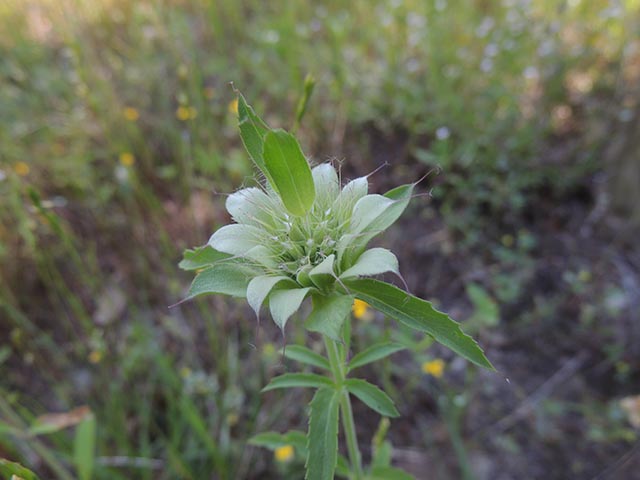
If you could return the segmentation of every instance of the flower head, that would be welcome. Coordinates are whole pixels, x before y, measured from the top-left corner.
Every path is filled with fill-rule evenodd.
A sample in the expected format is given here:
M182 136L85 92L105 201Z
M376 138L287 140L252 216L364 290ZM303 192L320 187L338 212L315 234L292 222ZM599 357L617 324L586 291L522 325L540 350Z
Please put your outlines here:
M139 113L137 109L132 107L125 107L122 112L125 119L129 121L133 122L137 121L139 117Z
M26 176L30 173L30 168L28 164L22 161L18 161L20 162L15 163L13 167L16 174L20 176Z
M285 463L290 461L294 456L294 450L293 446L289 445L284 445L279 447L274 450L274 456L276 460L281 463Z
M444 372L445 364L444 360L438 358L430 361L424 362L421 367L423 372L428 375L430 375L436 378L441 378Z

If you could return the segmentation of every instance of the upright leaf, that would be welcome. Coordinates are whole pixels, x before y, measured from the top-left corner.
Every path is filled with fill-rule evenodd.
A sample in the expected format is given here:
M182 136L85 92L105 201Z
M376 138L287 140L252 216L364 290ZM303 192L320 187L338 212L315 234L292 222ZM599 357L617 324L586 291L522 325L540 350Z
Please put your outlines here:
M383 313L399 321L407 326L430 335L437 341L450 348L455 352L479 366L494 370L494 368L485 356L482 350L474 340L463 332L459 324L445 314L434 309L431 303L411 295L392 285L377 280L364 278L343 280L346 288L357 297Z
M362 253L354 265L345 271L340 276L341 279L352 277L377 275L382 273L389 272L395 273L396 275L400 276L398 260L394 254L389 250L382 248L372 248Z
M74 442L74 461L80 480L90 480L92 477L95 458L96 430L96 421L94 415L90 414L77 426Z
M238 94L238 116L240 135L244 145L251 158L254 162L267 178L270 181L269 173L265 167L265 163L263 159L263 153L264 137L270 130L268 126L257 116L253 110L247 103L243 95Z
M316 392L311 403L308 438L308 454L306 464L306 480L333 480L337 462L339 406L341 391L336 389L322 388Z
M312 206L315 198L315 189L310 167L295 137L283 130L279 129L270 131L264 136L263 157L266 170L274 188L279 195L288 211L292 214L298 216L304 215Z

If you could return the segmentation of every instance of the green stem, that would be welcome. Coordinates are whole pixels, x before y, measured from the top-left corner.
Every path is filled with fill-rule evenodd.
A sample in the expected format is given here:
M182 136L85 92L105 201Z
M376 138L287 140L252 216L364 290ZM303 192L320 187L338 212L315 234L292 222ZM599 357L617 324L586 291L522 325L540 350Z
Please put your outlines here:
M350 461L355 474L355 479L360 480L364 477L360 450L359 450L354 421L349 394L347 390L343 389L340 402L342 423L347 443ZM324 339L330 365L331 371L337 384L342 388L346 377L346 370L344 362L341 358L336 342L324 335Z

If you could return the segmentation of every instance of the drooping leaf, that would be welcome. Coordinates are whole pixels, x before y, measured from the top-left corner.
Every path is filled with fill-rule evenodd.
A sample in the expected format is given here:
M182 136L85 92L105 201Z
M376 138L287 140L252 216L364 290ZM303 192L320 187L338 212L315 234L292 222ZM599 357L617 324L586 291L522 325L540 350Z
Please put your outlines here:
M92 477L95 459L96 431L96 423L95 416L92 414L88 416L77 426L74 441L74 461L77 473L80 480L90 480Z
M26 480L38 480L38 476L30 470L15 462L12 462L4 458L0 458L0 474L4 479L20 478Z
M228 262L209 267L199 273L194 279L188 292L186 299L190 299L199 295L206 294L224 294L241 298L245 297L248 284L250 279L255 273L247 267L239 264Z
M241 224L230 224L222 227L215 232L210 238L208 244L216 250L233 255L241 256L254 247L265 244L265 235L264 231L254 226Z
M336 389L322 388L317 391L311 403L308 438L308 452L306 464L306 480L333 480L337 462L338 450L338 428L340 396L342 392Z
M287 209L292 214L298 216L304 215L312 206L315 198L315 189L310 167L295 137L283 130L279 129L270 131L265 135L263 151L264 162L273 186Z
M268 126L257 116L252 108L247 103L243 95L238 94L238 116L240 135L244 145L249 155L256 165L271 183L271 180L269 173L265 166L263 155L264 137L270 130Z
M246 292L246 297L249 304L256 314L256 316L259 316L260 309L266 298L276 285L282 282L288 282L294 285L294 282L289 277L281 276L260 275L253 278L248 284Z
M286 323L291 316L297 311L311 289L308 287L306 288L285 289L272 291L269 297L269 301L270 311L274 321L283 330L286 324Z
M230 258L230 255L217 251L210 246L208 245L187 250L183 253L183 260L179 263L179 267L184 270L190 271L197 270L210 266L218 262L218 261Z
M334 267L335 255L331 254L324 259L324 260L309 271L309 276L312 282L319 288L323 288L331 284L335 280Z
M382 415L389 417L397 417L399 414L393 402L386 393L376 386L360 379L346 379L345 385L350 393L351 393L371 408Z
M350 361L348 365L349 371L356 369L370 363L377 361L401 350L406 349L403 345L391 342L382 342L373 345L355 355Z
M409 294L394 286L377 280L364 278L343 280L346 288L357 297L386 315L399 321L409 327L431 335L434 339L475 364L493 370L494 368L485 356L482 350L474 340L463 332L459 324L443 313L436 310L431 303Z
M319 354L304 346L298 345L292 345L286 347L284 350L285 357L302 363L326 370L330 370L330 366L328 360Z
M342 273L339 278L343 279L353 277L378 275L387 272L392 272L400 276L398 260L394 254L389 250L382 248L372 248L362 253L354 265Z
M272 378L268 385L260 391L265 392L276 389L285 388L314 388L333 387L334 385L332 381L328 377L310 373L288 373Z
M313 295L313 309L311 313L305 321L305 326L308 330L321 333L337 341L341 341L341 336L342 326L346 317L350 314L353 301L353 297L349 295L345 295L337 293L327 295Z

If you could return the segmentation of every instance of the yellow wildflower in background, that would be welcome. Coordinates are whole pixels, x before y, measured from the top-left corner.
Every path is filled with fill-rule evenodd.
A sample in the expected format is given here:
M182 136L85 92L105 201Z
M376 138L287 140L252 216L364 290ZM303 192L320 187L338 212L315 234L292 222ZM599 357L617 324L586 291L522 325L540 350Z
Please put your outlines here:
M445 362L441 359L435 359L430 361L424 362L422 365L422 371L426 374L430 375L436 378L441 378L444 372Z
M238 115L238 99L236 98L229 103L228 108L229 112L233 114Z
M138 110L132 107L125 107L123 110L123 115L126 120L134 122L138 120L139 116L139 114Z
M275 449L274 454L275 459L279 462L284 463L288 462L293 458L294 454L294 450L293 446L289 445L285 445Z
M101 361L103 357L103 353L101 351L97 350L92 350L94 351L91 351L88 357L89 362L93 364L97 364Z
M352 310L353 314L356 319L364 319L367 315L369 305L365 302L356 298L352 306Z
M197 117L197 110L193 107L180 106L176 111L176 117L181 121L186 121Z
M13 168L14 168L15 173L20 176L25 176L29 174L30 170L30 168L28 164L24 162L20 161L20 162L15 163Z
M135 158L133 154L129 152L124 152L119 155L119 160L121 164L122 165L126 167L131 167L135 162Z
M227 422L227 424L231 427L235 426L238 422L239 421L239 417L238 413L234 412L232 412L227 414L226 418Z

